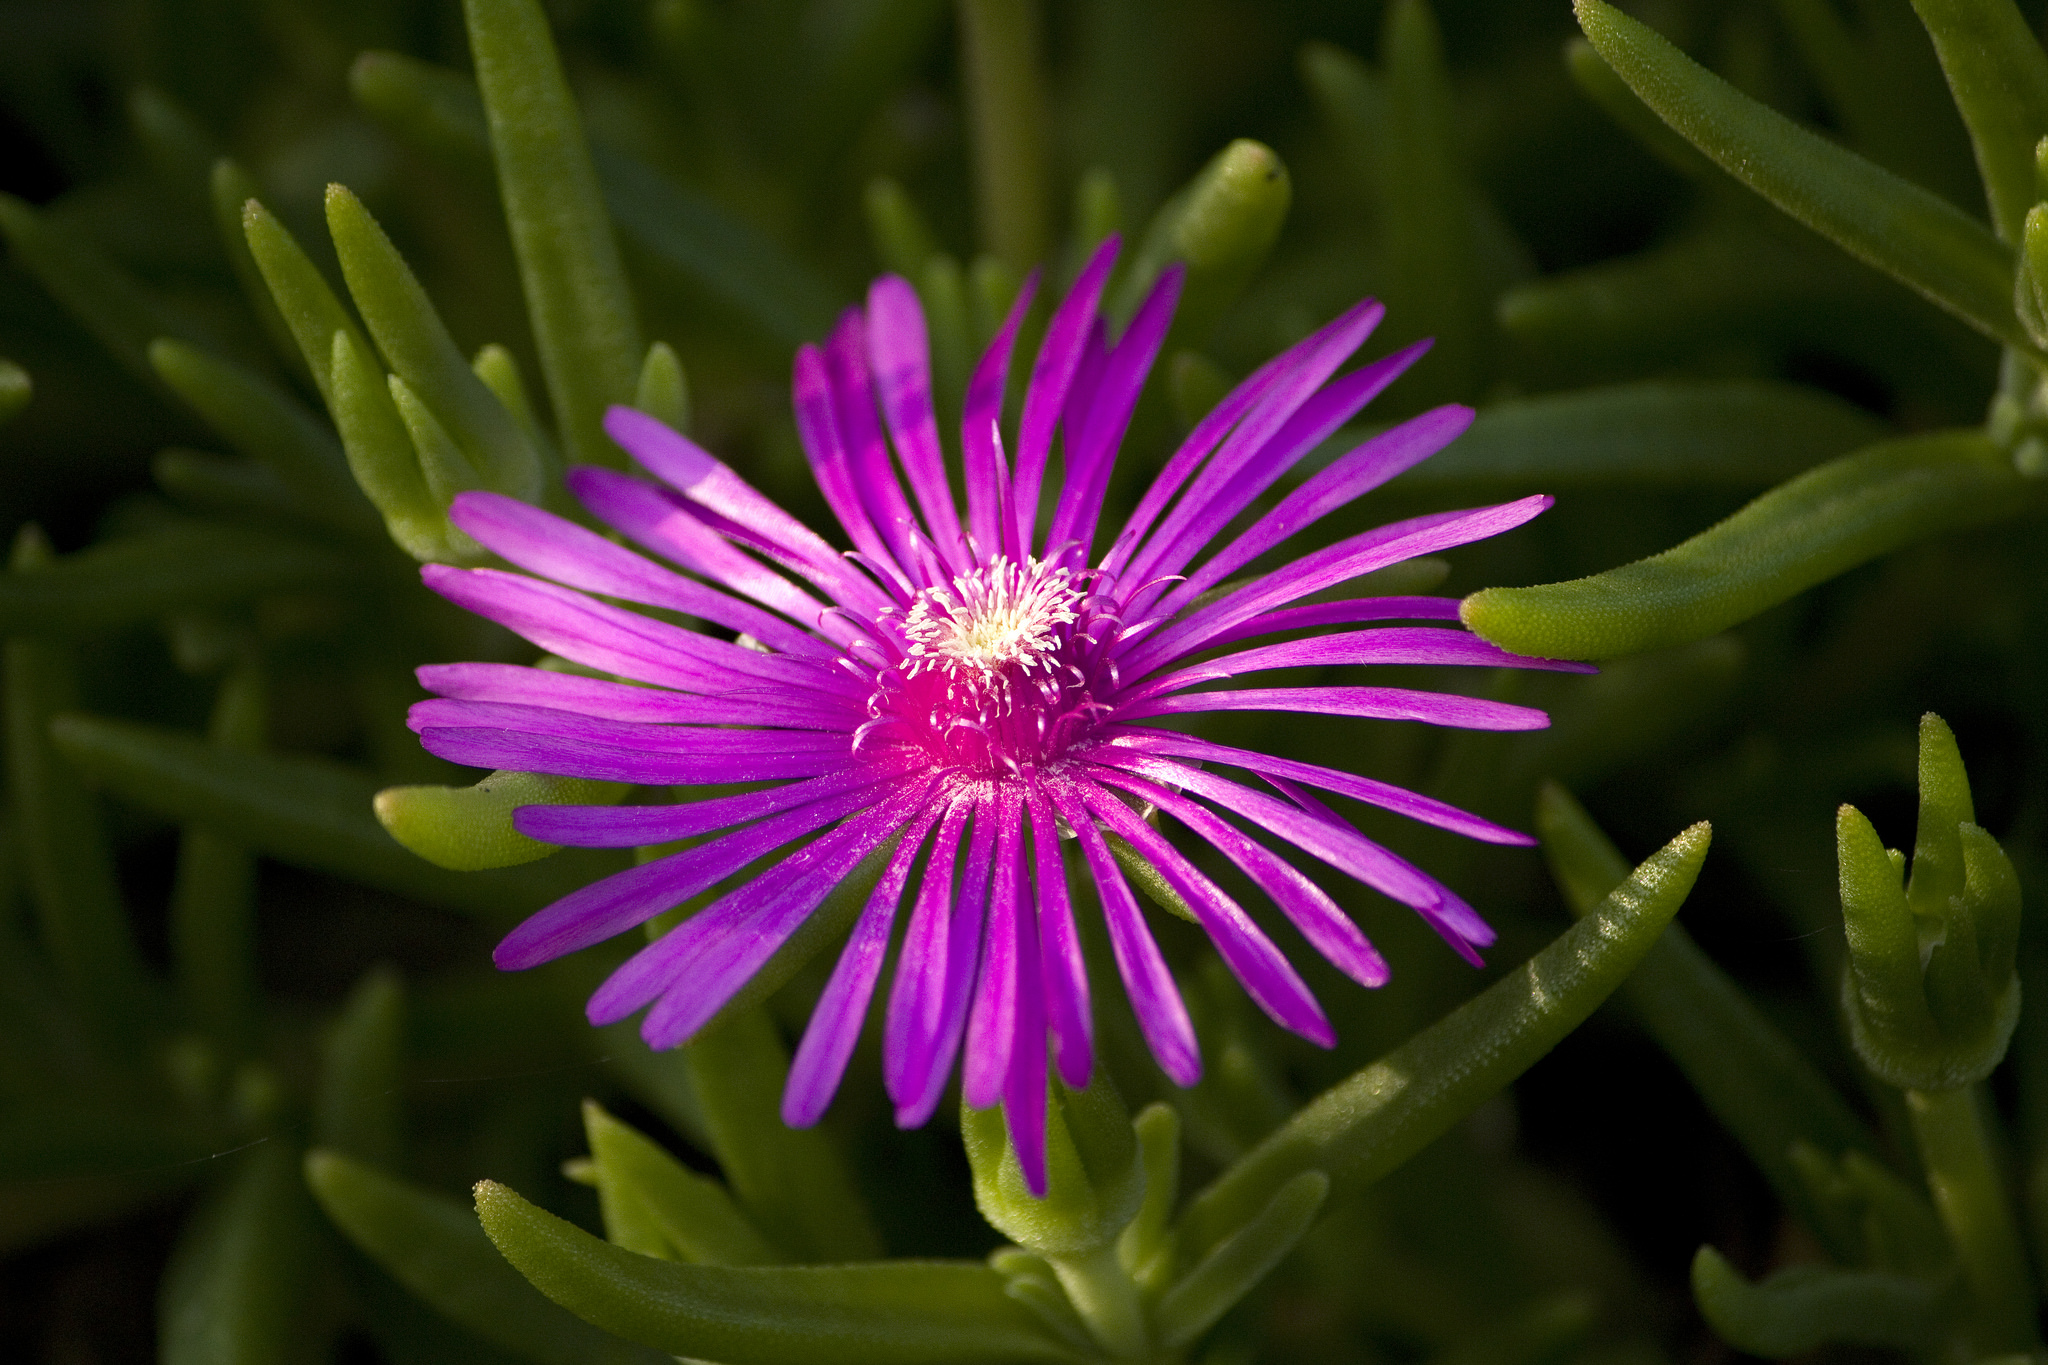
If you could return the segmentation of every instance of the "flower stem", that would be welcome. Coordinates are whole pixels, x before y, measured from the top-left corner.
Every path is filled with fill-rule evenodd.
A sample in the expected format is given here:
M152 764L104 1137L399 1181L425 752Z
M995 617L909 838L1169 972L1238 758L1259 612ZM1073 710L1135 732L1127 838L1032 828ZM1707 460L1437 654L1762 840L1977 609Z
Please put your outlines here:
M2026 1260L2005 1189L1996 1169L1980 1111L1980 1086L1934 1091L1909 1090L1904 1093L1932 1195L1956 1249L1971 1293L1973 1345L1980 1355L2040 1349Z
M1134 1283L1123 1268L1116 1251L1116 1243L1112 1241L1074 1256L1049 1256L1049 1260L1069 1298L1093 1335L1112 1356L1123 1358L1145 1358L1151 1350L1150 1335Z
M983 246L1021 274L1043 258L1047 242L1044 139L1046 116L1038 68L1040 16L1037 0L960 0L964 73L971 118L978 209Z

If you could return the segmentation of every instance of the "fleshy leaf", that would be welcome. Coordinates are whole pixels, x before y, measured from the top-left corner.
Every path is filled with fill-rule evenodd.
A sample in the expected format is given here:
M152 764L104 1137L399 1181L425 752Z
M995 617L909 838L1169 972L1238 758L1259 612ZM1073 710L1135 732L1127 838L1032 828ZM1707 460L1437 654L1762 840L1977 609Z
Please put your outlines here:
M1801 1266L1783 1270L1760 1284L1750 1284L1711 1246L1701 1246L1692 1265L1693 1293L1702 1315L1722 1339L1747 1353L1775 1358L1804 1355L1827 1343L1849 1343L1912 1350L1925 1348L1938 1338L1942 1327L1937 1290L1924 1282L1885 1272L1847 1271L1829 1267Z
M1847 1151L1874 1157L1880 1149L1873 1136L1835 1089L1676 923L1645 956L1620 993L1718 1119L1741 1144L1787 1207L1796 1212L1838 1260L1853 1261L1860 1248L1819 1205L1791 1153L1796 1143L1806 1143L1834 1158ZM1620 855L1569 793L1548 783L1539 792L1535 823L1556 880L1575 915L1589 914L1628 871Z
M312 1323L320 1316L310 1312L318 1243L316 1218L299 1175L299 1150L294 1143L275 1138L255 1147L205 1201L183 1229L158 1295L159 1358L164 1365L287 1365L308 1358Z
M1261 1211L1217 1244L1187 1275L1167 1289L1154 1313L1162 1344L1169 1349L1185 1346L1201 1334L1271 1271L1308 1229L1328 1194L1330 1180L1321 1171L1309 1170L1295 1176L1280 1187Z
M638 324L578 110L568 87L544 12L537 0L465 0L464 11L506 217L520 266L522 285L564 451L575 462L624 467L624 457L602 431L604 409L631 400L641 345Z
M1651 29L1599 0L1574 0L1580 24L1599 53L1652 109L1729 173L1803 223L1997 339L2031 350L2032 344L2012 316L2010 304L2013 263L2010 251L1984 226L1932 194L1787 119L1696 64Z
M367 973L350 994L339 1016L331 1022L322 1041L322 1063L315 1103L314 1129L317 1145L380 1167L397 1166L401 1152L404 1072L405 992L396 971L380 966Z
M1614 990L1647 953L1689 893L1712 838L1705 822L1692 826L1642 864L1589 915L1512 973L1378 1061L1317 1097L1196 1196L1180 1224L1184 1257L1205 1253L1254 1216L1288 1180L1308 1169L1329 1173L1336 1197L1364 1188L1394 1169L1544 1055Z
M1291 181L1285 166L1270 148L1249 139L1237 139L1215 155L1194 178L1158 210L1117 291L1114 313L1125 318L1131 316L1160 273L1173 262L1184 262L1187 270L1181 298L1164 350L1201 345L1255 275L1275 243L1291 203Z
M498 923L533 911L623 864L619 855L572 851L531 870L458 873L435 868L401 847L377 825L370 808L378 785L373 777L321 758L228 752L175 730L71 713L52 723L52 735L65 758L97 783L131 801L175 819L230 830L258 851L288 864L341 875L428 903L460 910Z
M584 1323L542 1297L500 1256L461 1204L391 1177L341 1154L316 1149L305 1158L305 1178L326 1215L364 1252L416 1295L449 1319L534 1365L655 1365L661 1358Z
M606 1112L592 1100L584 1103L584 1123L608 1239L625 1249L665 1259L717 1265L770 1264L778 1257L720 1184L690 1170L641 1133Z
M2048 131L2048 57L2011 0L1914 0L1913 7L1926 27L1947 76L1951 93L1969 130L1995 230L2006 242L2018 242L2022 219L2039 196L2034 183L2034 147Z
M1601 659L1677 645L1714 635L1871 558L1941 532L2019 514L2036 502L2001 450L1980 433L1962 431L1888 441L1831 461L1767 493L1727 519L1657 556L1579 580L1524 588L1488 588L1464 600L1460 616L1477 634L1507 649L1534 656L1567 659Z
M499 770L468 787L433 785L388 787L378 792L373 806L378 821L399 843L437 866L462 871L476 871L528 863L557 852L559 847L518 833L512 822L516 807L529 804L615 804L630 788L625 784Z
M33 395L33 383L28 372L11 360L0 356L0 427L8 424L26 408Z
M186 522L103 543L57 560L33 574L14 574L0 581L0 632L63 636L90 634L150 620L173 610L245 600L267 593L315 589L359 589L363 572L351 557L315 543L218 523Z
M968 1359L993 1362L1067 1362L1083 1359L1049 1333L1029 1311L1004 1295L1002 1277L982 1263L904 1260L816 1267L732 1267L676 1264L618 1249L525 1201L504 1186L486 1180L476 1186L477 1216L506 1259L553 1300L595 1325L668 1353L724 1361L732 1365L934 1365Z

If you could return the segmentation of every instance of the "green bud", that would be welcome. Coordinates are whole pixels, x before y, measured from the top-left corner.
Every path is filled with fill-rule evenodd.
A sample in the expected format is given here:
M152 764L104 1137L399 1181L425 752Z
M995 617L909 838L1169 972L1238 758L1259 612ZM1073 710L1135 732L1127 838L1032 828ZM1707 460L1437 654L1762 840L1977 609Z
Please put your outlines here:
M1904 1090L1949 1090L1981 1080L2002 1060L2018 1017L2021 990L2014 966L2019 918L2018 882L1997 843L1975 824L1966 774L1951 731L1931 712L1922 719L1920 742L1920 817L1909 881L1901 854L1886 850L1863 815L1847 804L1837 813L1840 888L1850 960L1842 994L1853 1044L1873 1075Z
M2037 204L2026 213L2022 233L2022 246L2015 275L2015 311L2023 327L2038 346L2048 348L2048 205Z
M639 374L634 402L636 408L658 419L679 432L687 428L690 415L690 392L686 373L678 356L666 342L656 341L648 349Z
M9 423L28 405L33 393L33 385L28 372L11 360L0 358L0 426Z
M1291 202L1291 183L1285 166L1271 149L1253 140L1237 139L1220 152L1158 211L1118 293L1114 313L1129 318L1164 267L1177 260L1187 265L1187 275L1170 345L1196 345L1205 339L1264 262L1278 236Z
M972 1170L977 1207L992 1226L1022 1246L1050 1257L1071 1257L1107 1246L1137 1217L1144 1194L1145 1172L1129 1115L1104 1068L1097 1067L1094 1082L1082 1092L1052 1082L1046 1120L1048 1187L1043 1199L1032 1195L1008 1138L1006 1110L999 1106L980 1111L962 1105L963 1135Z
M871 180L865 190L864 201L871 243L877 257L887 270L913 280L921 275L926 263L940 252L938 243L925 218L899 182L885 175Z

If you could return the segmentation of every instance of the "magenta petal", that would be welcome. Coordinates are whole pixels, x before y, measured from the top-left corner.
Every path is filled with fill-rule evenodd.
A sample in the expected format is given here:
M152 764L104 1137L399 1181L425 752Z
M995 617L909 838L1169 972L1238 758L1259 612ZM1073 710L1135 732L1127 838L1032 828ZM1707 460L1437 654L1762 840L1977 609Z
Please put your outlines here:
M1132 1006L1154 1058L1169 1077L1182 1086L1193 1085L1201 1076L1199 1049L1187 1010L1129 887L1094 822L1070 787L1059 785L1050 793L1061 814L1074 829L1099 895L1111 940L1112 952Z
M961 425L970 537L983 559L1007 552L1006 536L998 513L1007 500L1009 473L1003 456L999 425L1012 351L1021 322L1035 294L1039 273L1036 269L1027 278L1004 323L977 366L966 391Z
M586 847L639 847L705 834L855 790L865 790L902 775L902 768L879 766L854 769L756 792L673 805L629 806L530 805L514 809L514 828L529 837L553 843Z
M1075 1090L1085 1089L1092 1079L1093 1047L1090 990L1082 948L1074 920L1055 817L1043 793L1035 783L1025 789L1033 844L1040 969L1044 982L1046 1012L1059 1074L1066 1085Z
M625 931L709 888L763 856L852 812L909 793L914 785L909 783L877 794L866 788L835 794L759 821L748 827L600 880L544 908L512 930L495 950L494 961L506 971L533 967Z
M886 956L892 926L911 867L939 813L935 807L927 809L906 832L869 899L813 1011L790 1068L780 1111L786 1125L809 1128L823 1116L842 1078L855 1047Z
M1206 763L1220 763L1248 769L1263 775L1293 779L1396 812L1407 817L1477 839L1498 844L1532 846L1536 839L1437 800L1384 782L1333 769L1216 744L1192 736L1160 730L1133 730L1120 737L1117 743L1148 752L1169 754Z
M712 1016L857 864L918 812L918 801L878 803L787 855L771 869L712 903L630 957L592 994L585 1011L593 1024L611 1024L660 998L662 1002L643 1024L643 1037L658 1050L679 1044Z
M926 321L914 289L903 278L892 275L877 280L868 293L868 341L875 385L889 430L930 534L943 558L956 574L971 565L946 469L935 418Z
M1166 788L1126 773L1101 769L1100 777L1157 805L1227 857L1267 894L1317 951L1347 975L1366 987L1379 987L1389 979L1387 963L1356 925L1319 886L1283 859L1195 801L1182 798Z
M1334 1046L1335 1035L1324 1012L1285 957L1236 902L1116 796L1092 784L1076 784L1082 798L1097 817L1141 852L1191 907L1232 973L1273 1021L1323 1047Z
M1020 812L1014 795L1007 795L993 805L997 826L992 868L992 888L978 984L969 1019L962 1083L966 1103L975 1108L988 1108L999 1101L1011 1067L1011 1051L1016 1032L1021 975L1022 908L1020 904L1023 879Z
M1550 718L1540 710L1485 699L1407 689L1363 687L1306 687L1238 690L1182 694L1151 699L1118 708L1119 717L1133 718L1177 714L1199 714L1222 711L1273 711L1408 720L1459 728L1514 731L1546 728Z
M1012 500L1018 545L1028 555L1035 532L1041 487L1055 428L1096 317L1100 297L1120 249L1120 238L1113 234L1096 248L1051 319L1031 374L1019 430L1018 457Z
M907 1100L899 1101L895 1121L900 1128L916 1128L929 1120L943 1097L948 1076L961 1046L983 946L983 926L990 896L996 828L990 803L977 806L957 896L953 904L944 965L943 987L936 997L937 1009L929 1018L932 1025L908 1073Z
M943 1001L948 942L953 925L953 881L961 840L971 807L958 801L945 811L927 863L897 964L884 1025L884 1079L886 1091L899 1108L907 1105L920 1093L922 1075L928 1063L926 1040L937 1032Z
M1034 939L1027 932L1020 940L1018 959L1018 1003L1009 1072L1003 1088L1004 1118L1029 1192L1043 1198L1048 1186L1046 1147L1046 1099L1047 1095L1046 1030L1038 956Z

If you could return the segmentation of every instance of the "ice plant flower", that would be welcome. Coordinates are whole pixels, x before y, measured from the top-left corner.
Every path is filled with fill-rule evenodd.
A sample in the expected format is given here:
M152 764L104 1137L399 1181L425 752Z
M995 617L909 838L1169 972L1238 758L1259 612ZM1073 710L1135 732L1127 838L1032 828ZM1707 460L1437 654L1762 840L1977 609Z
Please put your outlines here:
M1240 687L1234 680L1263 670L1381 664L1569 666L1507 654L1458 627L1454 598L1329 596L1361 574L1516 527L1550 505L1547 497L1426 516L1353 535L1274 567L1258 567L1282 542L1444 446L1472 420L1470 409L1447 405L1374 436L1256 511L1279 478L1418 358L1427 342L1337 375L1382 316L1364 301L1253 374L1198 423L1112 537L1101 526L1113 459L1174 311L1182 275L1169 269L1114 339L1098 308L1117 246L1097 251L1050 319L1010 438L1000 419L1013 348L1033 291L1028 284L972 377L963 408L963 519L934 416L925 321L910 285L888 276L793 368L796 418L815 478L853 549L838 551L686 438L632 409L613 409L607 430L659 483L596 467L570 470L569 487L596 518L676 569L531 505L484 491L462 494L451 514L462 531L524 573L427 565L428 586L587 672L477 662L425 667L412 722L429 750L462 764L726 792L679 804L522 807L515 826L538 840L597 848L700 841L570 894L517 927L495 952L501 968L528 968L614 936L738 876L737 883L629 958L588 1002L596 1025L647 1009L642 1036L658 1050L688 1041L864 863L876 878L794 1057L782 1108L790 1124L815 1123L839 1084L908 901L883 1030L884 1079L901 1125L922 1124L938 1105L957 1057L969 1105L1003 1104L1028 1183L1042 1192L1048 1071L1081 1088L1093 1068L1090 994L1061 842L1071 839L1100 906L1116 966L1157 1063L1183 1086L1201 1070L1190 1018L1108 838L1126 839L1184 900L1249 995L1279 1024L1325 1046L1335 1041L1324 1011L1256 920L1148 818L1155 811L1232 864L1331 962L1366 987L1386 980L1385 961L1326 891L1266 841L1324 863L1413 908L1470 961L1494 935L1452 890L1359 833L1310 789L1384 807L1486 841L1529 844L1527 836L1367 776L1213 743L1174 727L1211 711L1288 711L1504 730L1546 725L1541 711L1461 696L1366 685ZM700 619L700 630L634 611L622 601Z

